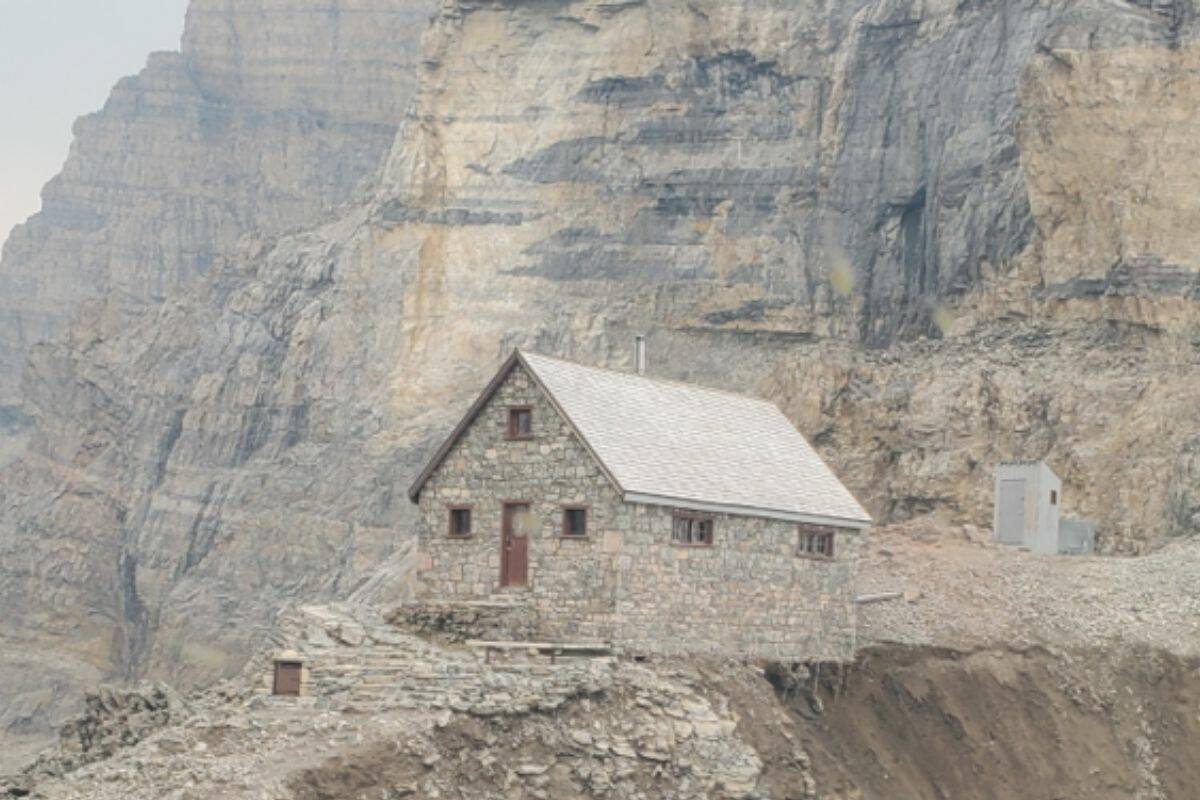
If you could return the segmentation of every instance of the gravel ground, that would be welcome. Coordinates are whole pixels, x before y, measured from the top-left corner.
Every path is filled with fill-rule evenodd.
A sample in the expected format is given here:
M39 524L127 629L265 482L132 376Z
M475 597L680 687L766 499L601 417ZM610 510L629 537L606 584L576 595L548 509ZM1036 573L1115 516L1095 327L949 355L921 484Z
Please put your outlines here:
M1018 647L1038 644L1052 648L1150 646L1183 656L1200 656L1200 538L1179 540L1150 555L1138 558L1043 556L990 543L990 531L921 520L871 531L859 572L859 596L894 591L904 591L904 599L860 606L860 644L903 643L966 649L990 646Z

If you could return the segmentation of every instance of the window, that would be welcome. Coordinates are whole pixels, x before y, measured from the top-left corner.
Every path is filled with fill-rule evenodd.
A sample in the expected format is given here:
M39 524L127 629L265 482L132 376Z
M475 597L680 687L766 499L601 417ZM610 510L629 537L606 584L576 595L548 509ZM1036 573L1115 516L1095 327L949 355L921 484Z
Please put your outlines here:
M584 507L565 507L563 514L563 523L562 536L568 538L582 538L588 536L587 523L587 509Z
M1058 494L1056 490L1051 490L1050 495L1050 505L1057 505L1058 499Z
M449 514L449 536L457 538L466 538L472 536L472 508L468 506L450 507Z
M799 537L798 554L807 557L823 559L832 559L834 555L834 548L835 534L827 530L813 529L801 526L799 530Z
M508 439L530 439L533 435L532 419L533 415L532 409L528 407L514 407L509 409L507 435Z
M674 543L685 546L711 546L713 542L714 522L713 518L681 515L675 515L673 523L672 539Z

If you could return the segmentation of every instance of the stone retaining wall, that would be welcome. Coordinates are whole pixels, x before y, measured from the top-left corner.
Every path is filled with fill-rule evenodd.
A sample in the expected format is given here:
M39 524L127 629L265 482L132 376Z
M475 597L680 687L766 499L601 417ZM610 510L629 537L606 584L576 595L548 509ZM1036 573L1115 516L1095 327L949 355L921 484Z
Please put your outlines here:
M483 601L431 601L407 603L387 614L387 621L398 628L415 633L440 644L462 644L470 640L528 641L539 635L537 616L533 607L525 603L499 603Z

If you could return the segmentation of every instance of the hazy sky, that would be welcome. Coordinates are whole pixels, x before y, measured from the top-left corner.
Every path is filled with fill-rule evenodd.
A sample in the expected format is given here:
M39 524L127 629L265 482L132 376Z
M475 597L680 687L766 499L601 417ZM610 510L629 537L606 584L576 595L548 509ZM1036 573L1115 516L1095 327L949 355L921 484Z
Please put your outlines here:
M0 0L0 229L0 242L7 238L10 229L40 208L40 187L58 172L68 152L74 119L101 108L112 85L123 76L137 73L145 64L148 53L155 50L178 50L188 0Z

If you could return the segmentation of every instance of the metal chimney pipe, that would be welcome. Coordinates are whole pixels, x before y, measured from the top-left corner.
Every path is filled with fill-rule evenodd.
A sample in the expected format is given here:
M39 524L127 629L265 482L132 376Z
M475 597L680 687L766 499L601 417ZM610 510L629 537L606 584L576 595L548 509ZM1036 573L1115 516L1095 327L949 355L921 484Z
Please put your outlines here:
M645 375L647 368L646 338L642 335L636 335L635 360L636 371L638 375Z

